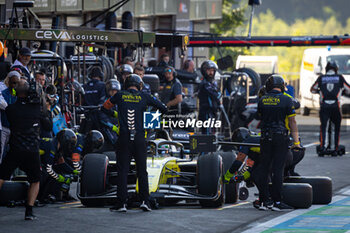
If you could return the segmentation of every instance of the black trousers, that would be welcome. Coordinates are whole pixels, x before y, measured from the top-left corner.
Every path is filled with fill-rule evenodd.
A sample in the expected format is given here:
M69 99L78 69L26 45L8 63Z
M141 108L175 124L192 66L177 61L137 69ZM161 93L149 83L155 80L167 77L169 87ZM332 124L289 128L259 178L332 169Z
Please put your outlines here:
M320 113L320 119L321 123L320 130L320 144L321 148L325 148L325 142L327 135L326 135L329 124L333 123L334 127L334 148L338 150L339 142L339 138L341 122L341 110L338 106L334 106L326 107L321 106ZM331 147L331 144L327 146Z
M269 190L268 183L269 179L268 178L271 170L272 191L271 195L274 202L278 202L281 201L281 194L283 182L283 176L285 164L287 156L289 140L288 136L281 134L272 134L268 136L262 136L260 141L261 147L261 158L260 162L261 170L259 173L262 174L256 180L256 184L259 190L259 199L263 202L267 201L269 197Z
M126 203L127 199L127 188L128 174L130 165L131 155L134 157L136 164L136 169L138 181L139 189L139 193L141 201L148 201L149 197L148 175L147 170L147 159L145 139L143 134L136 133L134 141L130 140L129 134L123 134L118 138L116 156L117 154L117 170L118 174L117 183L117 196L118 202L122 203Z

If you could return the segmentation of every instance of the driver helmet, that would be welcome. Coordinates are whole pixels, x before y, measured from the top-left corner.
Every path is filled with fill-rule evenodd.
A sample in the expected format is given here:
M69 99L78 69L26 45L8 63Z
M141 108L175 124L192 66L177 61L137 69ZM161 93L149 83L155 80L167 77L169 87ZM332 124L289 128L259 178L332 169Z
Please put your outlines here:
M232 139L231 137L232 142L242 142L250 136L251 134L250 130L244 127L240 127L235 130L234 131L232 135Z
M85 136L85 143L91 150L90 152L96 151L102 148L104 144L104 138L101 132L97 130L90 130Z

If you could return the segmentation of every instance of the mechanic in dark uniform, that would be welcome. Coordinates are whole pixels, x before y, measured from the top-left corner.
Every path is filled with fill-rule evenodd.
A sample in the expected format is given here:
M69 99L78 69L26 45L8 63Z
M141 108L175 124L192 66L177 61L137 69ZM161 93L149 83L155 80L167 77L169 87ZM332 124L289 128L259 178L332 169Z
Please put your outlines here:
M240 146L238 152L236 159L232 164L229 170L227 170L224 177L226 182L229 182L242 165L248 155L247 165L250 169L242 174L244 179L245 180L249 179L254 164L255 166L259 163L260 153L260 147L246 146ZM260 144L260 135L252 134L247 128L241 127L233 131L232 137L232 141L235 142L249 143Z
M48 194L52 194L57 196L57 189L63 191L63 199L71 199L69 195L69 189L74 175L78 175L80 173L76 170L66 162L66 158L71 156L76 146L77 142L77 137L73 131L69 129L63 129L57 134L55 138L44 138L40 140L40 152L42 168L40 190L38 200L42 202L46 198Z
M101 106L106 99L106 90L105 83L101 81L103 79L104 75L100 67L96 66L91 69L89 76L92 79L88 83L83 85L85 92L83 104L85 106ZM85 133L93 129L100 130L100 118L101 112L97 109L93 109L85 113L85 118L81 125L80 131Z
M177 110L179 105L182 101L182 85L180 81L176 78L176 73L174 68L170 66L166 66L168 67L165 67L163 72L165 77L165 81L164 85L160 87L161 92L160 96L160 100L164 103L165 103L169 110Z
M95 129L84 135L76 133L69 129L64 129L59 132L55 138L43 138L40 142L40 152L42 164L42 177L38 199L39 201L43 202L49 194L57 195L59 190L63 190L63 199L68 201L73 199L69 194L70 185L73 177L79 175L81 171L81 159L85 154L90 153L102 147L104 139L101 133Z
M260 191L259 196L261 203L260 210L266 210L270 207L276 211L286 210L293 208L282 202L281 194L282 188L284 167L287 159L289 142L289 129L294 142L292 147L300 147L300 144L297 125L295 119L295 111L292 99L287 96L283 95L285 88L285 83L282 77L277 75L268 77L265 85L266 87L267 94L260 99L258 103L258 113L261 119L261 138L260 142L262 171L259 179L256 183ZM273 205L269 200L268 176L270 172L270 167L272 174L272 193L271 193Z
M101 126L102 126L101 130L104 135L105 135L106 139L106 143L109 143L113 145L115 144L118 138L119 130L118 115L117 106L114 106L111 110L107 112L101 111L100 118ZM111 79L107 81L106 86L106 90L108 97L109 98L113 96L119 91L121 90L121 86L119 81L116 79Z
M233 179L235 181L246 181L248 187L250 186L251 182L255 182L259 177L262 170L260 164L261 153L260 152L260 145L258 146L240 146L238 152L236 159L232 164L230 168L226 173L224 177L227 184ZM303 159L305 150L301 149L294 148L293 150L289 150L286 161L284 172L284 177L291 176L301 176L294 171L296 165ZM255 144L259 144L261 138L260 134L255 134L246 128L240 127L233 132L232 137L232 142L246 143ZM258 200L253 203L255 208L260 208L260 201ZM237 172L241 167L247 156L248 157L243 168L238 172Z
M81 162L84 157L86 154L95 152L99 150L103 147L104 143L104 138L101 132L97 130L91 130L86 134L84 135L79 133L75 133L77 137L77 141L75 149L74 149L71 157L66 155L65 159L67 163L80 173L81 169Z
M211 61L212 60L207 60L202 63L201 68L201 72L203 76L203 79L199 86L199 91L198 95L199 101L199 112L198 119L204 121L210 118L216 118L217 111L220 105L221 93L218 88L214 82L216 72L218 68L215 62ZM211 132L206 128L202 128L202 134L208 134Z
M254 131L257 132L259 131L260 133L260 120L258 115L257 112L249 112L249 116L248 113L245 122L245 124L249 129ZM296 110L300 108L300 102L295 98L288 94L287 92L282 93L292 99L293 104L295 109ZM264 84L260 89L259 88L257 99L253 101L256 102L258 102L260 98L266 94L266 88ZM273 75L276 76L278 75Z
M124 64L120 66L119 70L119 74L118 79L120 83L122 89L126 89L124 87L124 84L126 77L133 73L133 67L131 65L127 64Z
M136 67L135 65L134 72L135 74L140 76L141 79L143 79L145 73L145 69L141 66L137 65ZM144 84L144 85L142 89L142 93L143 92L147 94L151 95L151 89L149 84L145 83Z
M117 156L118 188L117 197L117 203L115 207L111 208L112 211L126 212L127 192L127 178L129 170L130 160L131 154L132 154L136 162L137 173L140 197L142 203L140 208L146 211L150 211L149 200L148 173L147 175L145 132L143 122L143 113L149 105L150 105L158 109L164 114L167 110L166 106L154 97L145 93L141 92L143 82L138 75L132 74L125 79L125 90L119 92L105 102L103 106L105 110L111 109L114 105L118 105L118 118L120 125L120 133L121 137L118 138L116 154Z
M340 100L343 90L350 95L350 86L345 80L343 76L337 74L338 68L337 64L333 61L329 61L326 66L326 75L321 75L312 86L310 91L315 94L320 94L320 120L321 124L320 137L320 151L319 155L322 156L326 150L325 147L326 131L327 127L330 123L334 123L334 150L332 154L333 156L337 156L338 152L339 140L341 121L342 116L341 115Z
M9 180L14 170L18 167L26 173L30 184L26 206L25 216L25 220L32 220L36 219L32 209L39 190L40 180L40 168L39 145L39 133L41 124L45 124L46 120L42 114L40 100L31 102L28 96L30 94L38 98L39 93L29 93L29 83L22 79L19 82L16 88L17 99L15 103L6 107L6 114L10 124L11 135L9 141L10 149L9 154L5 157L3 162L0 166L0 189L5 180Z
M88 83L83 85L84 91L85 89L84 101L84 105L87 106L95 106L102 105L104 102L106 98L105 85L105 83L101 81L103 79L104 75L100 67L96 66L91 69L89 76L91 79Z

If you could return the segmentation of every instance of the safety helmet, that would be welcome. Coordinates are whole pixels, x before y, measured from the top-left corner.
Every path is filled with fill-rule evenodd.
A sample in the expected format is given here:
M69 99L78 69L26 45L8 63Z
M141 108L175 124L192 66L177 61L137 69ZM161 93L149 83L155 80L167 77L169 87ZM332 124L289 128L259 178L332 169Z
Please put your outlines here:
M232 142L242 142L251 134L249 129L248 129L244 127L240 127L235 130L234 131L232 135L232 139L231 137Z
M69 155L74 152L72 151L74 150L77 143L77 137L73 130L67 128L65 129L60 130L56 136L57 141L59 142L60 146L59 150L65 154L65 155Z
M99 78L103 79L104 75L104 73L102 71L101 67L97 66L95 66L90 70L89 77L91 78L95 77L99 77Z
M334 70L334 71L336 74L338 70L338 66L336 62L337 61L328 61L326 67L326 72L328 72L330 70Z
M258 93L258 97L259 99L266 94L266 86L264 85L259 89Z
M127 64L123 64L120 68L120 73L123 74L127 73L131 74L133 73L133 69L131 65Z
M126 91L129 87L133 86L137 87L138 90L141 90L143 86L143 82L141 78L139 78L141 77L135 74L130 74L132 75L127 76L124 84L125 86Z
M92 150L89 152L94 152L92 151L97 150L101 149L104 143L104 138L101 132L97 130L90 130L85 136L85 145L88 145L86 146Z
M204 61L201 65L201 68L200 68L202 76L209 81L212 81L214 79L215 75L216 72L218 68L217 64L213 61L209 60ZM208 76L207 71L208 69L212 69L213 68L215 70L214 75L213 77Z
M273 88L277 88L281 89L281 92L284 92L285 90L285 82L282 76L278 75L272 75L266 80L265 84L267 93L268 92L270 92Z
M121 86L119 81L116 79L111 79L107 81L106 84L106 89L107 93L111 90L115 90L119 91L121 90Z

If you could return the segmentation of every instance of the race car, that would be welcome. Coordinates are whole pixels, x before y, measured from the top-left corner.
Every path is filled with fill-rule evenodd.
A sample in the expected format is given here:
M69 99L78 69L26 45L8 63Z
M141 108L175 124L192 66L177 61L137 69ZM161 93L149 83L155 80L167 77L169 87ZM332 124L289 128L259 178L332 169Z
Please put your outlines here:
M224 202L233 203L237 201L237 184L223 184L223 177L227 168L235 158L235 152L217 152L196 156L188 152L181 143L164 139L156 139L148 141L147 151L147 167L150 195L151 199L156 200L158 203L167 205L176 203L183 200L197 200L202 207L220 207ZM114 152L107 152L104 154L89 154L85 156L82 167L82 171L77 190L77 195L84 206L99 206L113 203L116 198L117 192L116 180L117 176L115 155ZM129 202L137 202L138 184L136 174L136 165L132 160L128 177L128 198Z

